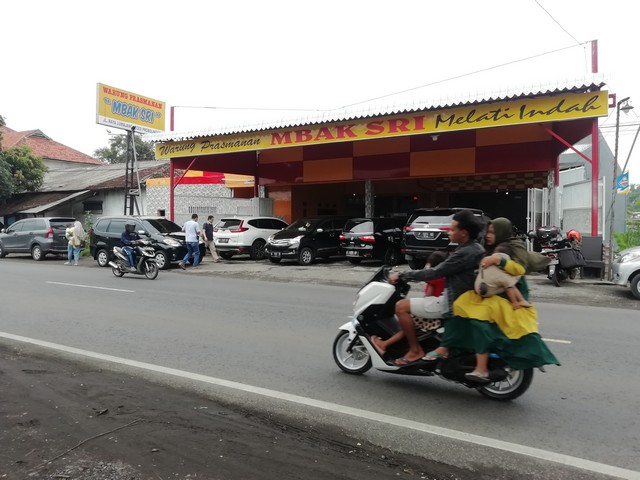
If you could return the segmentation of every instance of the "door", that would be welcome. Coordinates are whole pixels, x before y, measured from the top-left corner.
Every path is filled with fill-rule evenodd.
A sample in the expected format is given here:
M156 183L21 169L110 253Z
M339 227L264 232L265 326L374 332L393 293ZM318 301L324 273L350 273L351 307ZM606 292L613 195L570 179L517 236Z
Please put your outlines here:
M43 237L47 230L45 221L41 219L29 219L22 221L24 222L21 230L17 234L15 247L18 252L29 252L32 245L35 241L36 236Z
M527 194L528 198L527 199L528 208L527 215L527 232L535 231L538 227L549 225L550 220L548 196L548 188L529 188ZM529 250L533 249L532 241L528 239L527 243Z
M18 235L21 231L24 223L23 221L18 221L7 228L5 234L4 238L2 240L3 245L6 252L11 252L16 251L16 247L18 239Z

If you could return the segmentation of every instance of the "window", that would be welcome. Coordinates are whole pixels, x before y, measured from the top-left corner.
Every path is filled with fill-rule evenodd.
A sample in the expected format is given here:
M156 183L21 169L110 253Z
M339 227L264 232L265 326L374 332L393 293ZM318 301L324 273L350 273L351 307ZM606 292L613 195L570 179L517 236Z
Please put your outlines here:
M109 225L107 231L107 232L112 233L122 234L125 230L125 225L127 222L123 220L112 220Z
M83 202L84 213L85 212L90 212L99 214L103 212L102 203L102 201L85 201L87 202Z
M19 232L23 230L22 229L24 224L25 223L20 221L13 224L8 228L7 233Z
M44 220L38 219L28 219L30 220L25 220L23 224L22 231L46 230L46 224Z

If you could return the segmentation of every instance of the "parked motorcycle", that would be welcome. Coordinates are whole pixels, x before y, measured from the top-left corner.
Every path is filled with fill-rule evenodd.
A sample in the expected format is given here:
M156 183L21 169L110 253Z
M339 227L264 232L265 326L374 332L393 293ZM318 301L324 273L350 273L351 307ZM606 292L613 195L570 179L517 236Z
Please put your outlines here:
M551 261L547 269L547 276L553 282L555 286L559 287L561 283L568 279L574 279L578 275L580 267L584 266L586 263L581 251L581 235L575 230L570 230L565 239L557 227L544 226L539 228L534 232L529 235L539 247L540 253L549 257Z
M491 383L480 385L466 379L465 374L473 371L475 366L475 355L471 352L457 352L451 349L449 357L433 361L426 361L399 367L393 363L394 359L402 356L409 349L406 339L389 346L384 355L380 355L372 343L371 336L378 336L384 339L388 338L399 330L399 325L395 317L395 304L409 293L411 286L401 279L394 285L388 282L389 267L381 267L375 274L358 292L354 304L354 311L350 321L341 326L333 344L333 357L339 368L349 374L363 374L373 367L383 372L416 376L437 376L477 390L482 394L492 399L506 401L514 399L525 393L531 384L533 377L533 369L515 370L494 353L490 353L489 366ZM436 325L431 329L418 331L418 338L425 352L433 351L440 343L442 328Z
M115 276L120 277L127 273L139 275L145 275L146 279L153 280L158 276L159 268L155 260L155 251L151 245L151 241L138 240L131 243L135 253L136 263L135 267L130 266L127 254L122 248L117 246L113 248L114 260L108 263L112 268L112 272Z

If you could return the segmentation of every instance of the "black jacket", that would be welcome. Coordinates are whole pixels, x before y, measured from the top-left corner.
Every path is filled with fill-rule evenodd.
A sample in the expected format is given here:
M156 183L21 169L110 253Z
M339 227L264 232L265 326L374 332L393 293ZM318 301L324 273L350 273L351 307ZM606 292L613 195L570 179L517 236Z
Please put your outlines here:
M477 270L480 262L485 254L484 248L476 241L472 241L459 245L447 259L434 268L404 272L400 274L401 278L408 281L421 282L444 277L448 291L449 311L451 311L451 304L463 293L469 290L473 290Z

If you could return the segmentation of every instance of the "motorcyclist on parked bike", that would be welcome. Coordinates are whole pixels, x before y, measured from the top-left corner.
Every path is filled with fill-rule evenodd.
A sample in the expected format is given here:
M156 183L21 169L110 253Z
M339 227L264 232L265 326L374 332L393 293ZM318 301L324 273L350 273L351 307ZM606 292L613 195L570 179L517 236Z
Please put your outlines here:
M135 252L132 247L136 241L141 240L138 234L135 230L135 223L126 223L125 226L125 231L122 233L121 238L122 250L126 252L130 266L131 268L135 269Z

